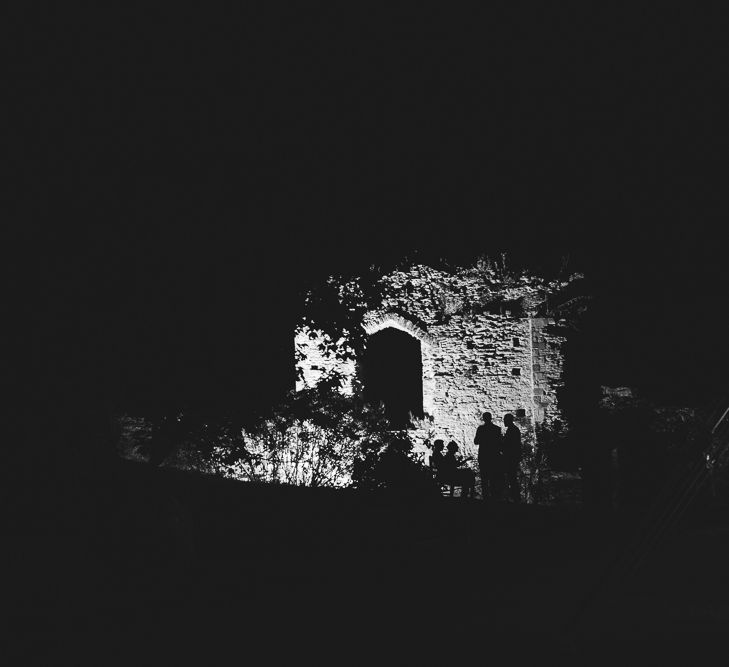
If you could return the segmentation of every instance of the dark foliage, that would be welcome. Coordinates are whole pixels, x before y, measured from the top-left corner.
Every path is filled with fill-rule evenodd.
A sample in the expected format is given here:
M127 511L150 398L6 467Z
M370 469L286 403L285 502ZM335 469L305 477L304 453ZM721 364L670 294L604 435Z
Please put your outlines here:
M251 429L244 429L230 419L185 426L184 436L192 453L186 457L190 465L229 477L246 480L320 487L352 487L365 491L391 491L401 493L430 493L436 489L430 472L413 453L413 443L406 431L392 431L381 407L373 407L363 400L358 390L350 396L340 392L341 377L332 373L313 388L291 393Z
M358 489L369 491L384 490L391 493L406 495L425 495L438 496L440 487L434 482L432 472L414 457L412 450L412 442L406 432L391 432L384 441L365 441L362 446L361 455L355 462L353 473L353 486Z

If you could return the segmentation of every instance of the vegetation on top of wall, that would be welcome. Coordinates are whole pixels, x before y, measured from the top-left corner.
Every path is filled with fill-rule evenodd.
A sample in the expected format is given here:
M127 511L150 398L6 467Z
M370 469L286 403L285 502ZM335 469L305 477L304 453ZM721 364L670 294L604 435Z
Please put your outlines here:
M569 301L574 301L574 305L583 305L590 297L580 292L579 281L585 277L580 273L571 273L567 271L567 260L564 260L559 270L551 277L530 272L527 268L515 269L510 266L506 255L502 254L497 260L484 256L478 259L475 265L470 271L476 273L487 287L486 293L479 302L471 306L471 311L484 310L503 312L507 310L514 316L553 316L575 311L562 307Z
M489 312L521 317L529 315L548 316L567 321L579 319L589 300L581 285L582 274L568 272L566 259L552 277L532 273L526 268L517 269L509 264L507 256L503 254L496 258L481 256L471 267L460 267L441 262L438 267L405 263L386 273L381 267L371 266L365 274L358 276L332 275L321 285L305 294L299 319L299 331L308 331L311 338L317 340L321 351L338 359L354 359L367 337L360 324L366 313L383 309L421 319L427 317L437 322L444 322L457 315L476 315ZM297 348L297 362L305 355Z

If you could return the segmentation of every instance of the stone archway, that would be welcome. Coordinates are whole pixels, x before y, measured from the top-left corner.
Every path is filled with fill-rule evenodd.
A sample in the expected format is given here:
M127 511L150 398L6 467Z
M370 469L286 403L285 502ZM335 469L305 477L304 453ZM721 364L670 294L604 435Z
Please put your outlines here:
M414 358L417 350L419 359L418 371L420 375L419 382L415 382L409 387L415 392L419 391L414 385L420 386L421 397L416 414L421 417L434 417L435 378L433 368L433 359L432 348L436 345L433 337L421 326L399 314L388 312L373 312L366 315L363 319L362 325L371 340L377 333L389 330L387 337L377 342L381 352L386 352L383 356L387 359L387 347L400 349L404 356L401 360L403 367L397 372L411 373L415 370L416 364ZM366 376L367 350L362 359L363 371ZM407 334L407 338L397 337L394 332ZM365 386L368 380L363 376ZM408 385L403 388L408 392Z
M388 327L379 330L370 336L360 364L364 395L365 399L373 405L382 404L388 421L393 428L408 428L412 418L423 418L423 395L421 347L419 341L410 335L394 327Z

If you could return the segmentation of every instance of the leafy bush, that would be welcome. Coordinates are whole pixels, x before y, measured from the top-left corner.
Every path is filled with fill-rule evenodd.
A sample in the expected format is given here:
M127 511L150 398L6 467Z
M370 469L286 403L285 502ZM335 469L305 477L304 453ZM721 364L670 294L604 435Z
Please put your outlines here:
M564 426L561 420L555 419L550 422L541 423L536 425L537 447L546 466L551 470L575 472L579 469L579 449L574 437Z
M388 491L403 494L412 494L435 495L439 493L439 486L435 483L431 472L412 451L412 442L405 431L397 433L393 433L383 441L370 440L363 443L360 456L356 458L353 470L353 487L368 491Z
M247 431L230 423L206 425L206 432L198 437L198 453L197 468L236 479L303 486L337 488L352 487L364 490L389 489L426 490L434 486L428 469L418 461L412 450L413 444L406 431L391 431L382 409L372 408L356 394L348 396L337 390L342 378L332 373L315 387L292 393L254 428Z

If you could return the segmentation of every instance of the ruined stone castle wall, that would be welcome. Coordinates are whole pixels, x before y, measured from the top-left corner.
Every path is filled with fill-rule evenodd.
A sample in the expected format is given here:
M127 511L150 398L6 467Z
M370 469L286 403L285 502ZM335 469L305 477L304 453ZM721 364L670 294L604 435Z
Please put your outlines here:
M534 387L535 418L537 423L563 418L559 406L559 398L558 393L564 385L563 378L564 346L566 339L565 334L559 331L554 320L549 318L536 318L532 320L532 357L534 381Z
M430 422L413 433L422 439L428 435L458 442L464 455L475 455L473 439L483 411L491 411L496 423L502 426L504 413L513 413L526 440L530 441L537 423L561 417L558 392L562 384L564 336L560 334L553 319L510 309L508 304L516 297L531 296L530 287L517 285L499 289L485 283L476 270L465 270L453 274L423 266L416 266L406 271L395 271L382 279L382 298L378 307L364 314L361 324L369 336L386 327L399 328L420 341L423 366L423 409ZM348 378L344 391L351 391L351 379L357 375L356 361L341 362L324 355L317 346L325 340L319 335L311 339L309 331L301 329L296 333L296 342L303 355L298 364L302 377L296 388L315 385L327 370L336 369ZM501 307L489 309L488 304L495 302L495 290Z
M523 410L526 420L532 417L532 395L530 378L529 327L527 320L506 318L502 316L456 316L446 324L435 327L432 333L438 342L433 351L434 361L435 387L433 419L438 436L446 440L452 439L459 443L464 454L474 454L472 442L483 411L491 411L498 424L505 413Z

